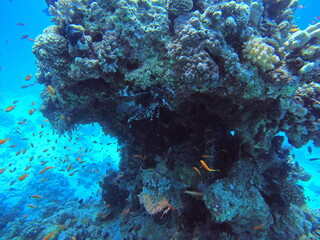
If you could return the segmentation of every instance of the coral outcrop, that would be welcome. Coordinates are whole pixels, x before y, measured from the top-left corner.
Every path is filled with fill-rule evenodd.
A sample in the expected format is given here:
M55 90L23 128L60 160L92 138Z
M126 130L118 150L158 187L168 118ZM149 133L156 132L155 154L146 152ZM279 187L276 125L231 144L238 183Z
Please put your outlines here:
M33 51L38 60L38 82L52 86L56 93L52 96L45 87L42 93L43 103L41 111L59 133L71 132L75 125L97 122L119 140L121 159L119 173L109 173L100 184L104 200L110 205L111 214L104 223L111 229L117 229L106 234L113 239L270 239L297 239L307 236L311 239L319 239L319 225L306 209L302 190L297 184L299 179L307 180L307 173L291 161L289 150L281 146L283 139L275 135L281 131L285 133L293 146L300 147L311 140L320 147L319 111L320 107L319 23L292 34L289 32L298 0L234 0L154 1L138 0L103 1L59 0L50 2L55 25L48 28L36 38Z

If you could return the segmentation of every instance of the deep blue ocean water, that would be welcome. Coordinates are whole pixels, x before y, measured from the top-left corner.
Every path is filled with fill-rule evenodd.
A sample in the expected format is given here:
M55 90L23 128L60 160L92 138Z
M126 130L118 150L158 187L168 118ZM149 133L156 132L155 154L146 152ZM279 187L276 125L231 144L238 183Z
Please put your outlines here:
M102 133L101 129L97 124L84 126L79 126L78 130L74 132L73 137L56 135L52 130L49 124L41 114L39 110L41 103L40 93L44 86L37 83L36 78L37 67L35 63L36 59L31 51L34 39L46 27L52 24L51 18L44 13L47 6L44 0L35 0L31 1L21 0L1 0L0 5L0 105L0 139L8 138L12 140L0 145L0 169L5 169L0 175L0 212L16 214L18 218L27 214L31 219L37 217L33 208L27 206L33 205L39 208L45 203L30 197L32 195L40 195L46 201L54 201L62 203L66 201L73 201L77 202L82 199L90 203L101 200L98 182L103 178L107 170L111 168L117 168L119 158L116 139ZM301 183L305 188L305 192L308 199L308 204L313 210L320 207L320 161L309 162L310 158L320 157L320 149L310 144L300 149L292 149L295 159L312 177L311 181ZM300 0L298 9L295 16L295 22L302 30L310 24L320 20L315 18L320 16L320 0ZM10 112L3 111L10 105L16 107ZM39 172L46 167L54 167L40 175ZM25 78L31 73L31 79L26 82ZM32 115L28 114L31 109L36 109ZM25 174L27 174L24 180L18 181ZM312 153L308 152L308 147L312 147ZM26 153L16 153L25 149ZM20 87L28 84L27 88Z

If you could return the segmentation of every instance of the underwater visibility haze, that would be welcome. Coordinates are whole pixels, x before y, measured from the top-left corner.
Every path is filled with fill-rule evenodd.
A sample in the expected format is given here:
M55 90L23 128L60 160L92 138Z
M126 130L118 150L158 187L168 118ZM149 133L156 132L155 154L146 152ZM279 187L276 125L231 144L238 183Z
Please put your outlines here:
M72 0L1 0L0 57L0 239L7 240L206 240L320 240L320 2L315 0Z

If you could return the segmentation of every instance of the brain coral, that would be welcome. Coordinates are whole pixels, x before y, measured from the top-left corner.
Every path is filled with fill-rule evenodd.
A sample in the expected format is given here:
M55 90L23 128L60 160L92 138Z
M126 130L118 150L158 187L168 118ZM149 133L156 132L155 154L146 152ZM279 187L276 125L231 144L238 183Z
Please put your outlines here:
M245 43L245 47L243 51L244 56L254 64L258 65L262 70L263 72L274 69L276 64L280 62L280 58L276 55L275 54L276 49L272 46L268 44L265 42L265 38L264 38L257 37L252 39Z

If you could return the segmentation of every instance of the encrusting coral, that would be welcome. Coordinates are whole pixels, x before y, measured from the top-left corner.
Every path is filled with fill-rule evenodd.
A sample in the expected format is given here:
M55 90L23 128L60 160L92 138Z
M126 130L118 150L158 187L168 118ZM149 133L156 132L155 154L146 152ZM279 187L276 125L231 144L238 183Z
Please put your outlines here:
M298 5L297 0L233 0L164 1L160 0L98 0L94 1L59 0L50 2L55 25L48 28L36 38L33 49L38 61L38 81L55 89L54 98L45 87L41 95L44 100L41 111L59 133L70 132L75 125L97 122L119 140L121 156L120 166L121 178L116 178L118 173L109 173L101 183L103 199L110 205L111 215L103 223L110 229L118 229L117 232L106 230L109 237L115 239L244 239L298 239L306 235L313 239L319 239L319 228L313 216L306 219L303 193L296 183L301 169L290 162L289 151L281 146L283 139L275 135L280 131L284 132L293 146L300 147L311 140L320 147L320 128L318 120L320 113L319 23L292 34L289 30L293 23L293 14ZM127 214L125 219L117 217L123 213ZM306 174L302 179L309 180ZM207 169L220 170L214 172Z

